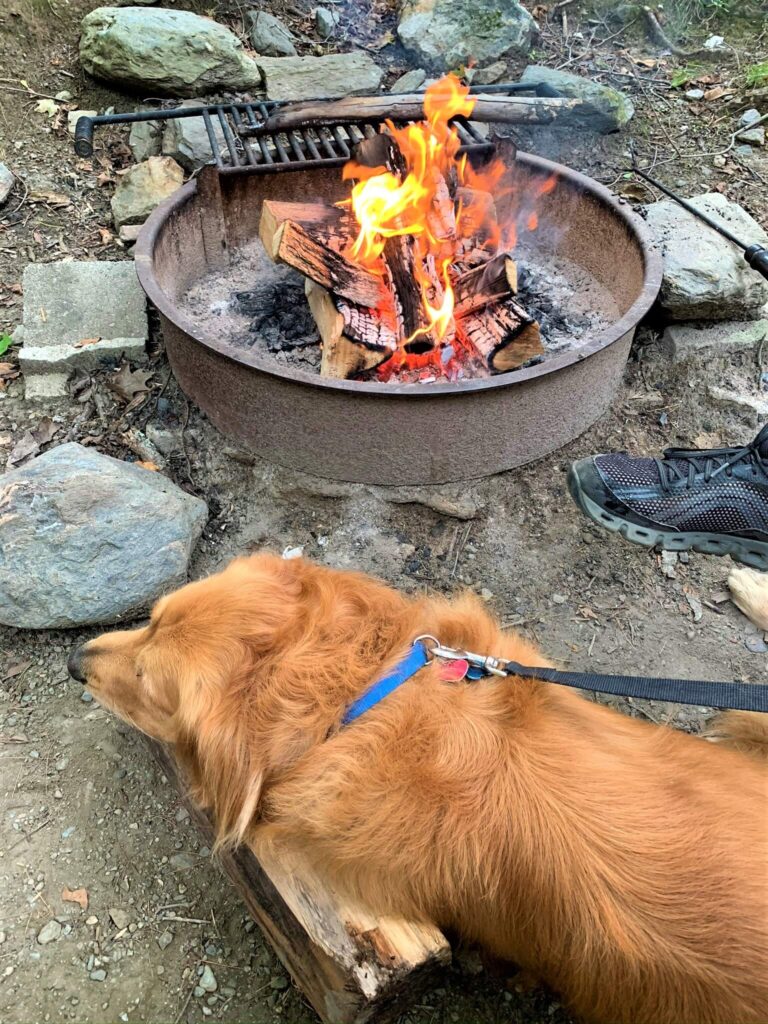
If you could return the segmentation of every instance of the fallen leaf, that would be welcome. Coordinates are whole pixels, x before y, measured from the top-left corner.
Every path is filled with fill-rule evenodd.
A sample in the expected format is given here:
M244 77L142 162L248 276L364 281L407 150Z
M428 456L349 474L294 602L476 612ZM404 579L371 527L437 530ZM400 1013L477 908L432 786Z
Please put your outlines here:
M647 202L649 198L649 193L648 186L639 181L629 181L621 183L617 191L624 197L638 201Z
M45 98L39 100L34 110L39 113L46 114L49 118L55 116L59 111L58 105L54 100Z
M75 890L64 887L61 894L62 901L78 903L82 910L86 910L88 906L88 894L86 888L79 888Z
M114 240L114 235L106 228L103 227L98 229L101 238L102 244L106 245L110 243Z
M149 471L155 472L159 472L159 468L154 462L150 461L136 461L134 465Z
M0 362L0 377L3 377L9 374L18 372L18 368L16 364L9 362Z
M7 670L4 678L7 679L13 678L23 673L31 666L32 662L31 660L27 660L27 661L16 663Z
M91 338L86 338L79 341L74 344L74 348L82 348L98 343L101 339L99 336Z
M108 383L111 390L127 402L131 402L136 396L149 390L148 382L152 376L152 372L141 370L131 371L129 365L125 362Z
M370 44L370 49L379 50L392 43L395 39L394 35L390 30L377 40Z
M60 429L58 425L53 423L50 417L44 417L31 432L33 439L41 446L49 443Z
M713 101L721 98L729 92L727 88L723 86L717 86L704 92L704 101Z
M97 175L95 180L98 186L101 187L114 183L114 177L109 171L104 171Z
M28 201L32 203L43 203L56 208L68 207L71 203L70 198L65 194L49 191L34 191L29 193L28 197Z
M637 65L652 69L658 67L659 61L653 58L643 58L631 57L630 59Z
M37 454L39 450L39 444L33 436L31 431L26 431L16 443L10 453L7 462L8 466L18 466L32 456Z
M23 289L21 283L14 283L9 286L10 291L16 294L23 294Z

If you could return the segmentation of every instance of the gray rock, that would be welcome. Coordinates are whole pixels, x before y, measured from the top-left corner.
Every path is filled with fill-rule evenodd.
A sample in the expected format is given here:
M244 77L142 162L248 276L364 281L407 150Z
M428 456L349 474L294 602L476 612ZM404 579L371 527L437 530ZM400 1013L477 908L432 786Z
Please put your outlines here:
M694 88L686 91L684 95L686 100L693 101L699 101L703 99L705 94L703 89L698 88Z
M747 393L743 393L716 386L710 386L707 390L711 400L736 414L754 428L768 420L768 400Z
M336 31L340 22L340 16L338 12L322 7L317 7L314 11L314 20L316 29L321 38L326 39L332 36Z
M189 173L215 160L203 117L192 117L169 121L162 140L162 152L164 156L170 156ZM227 149L223 130L217 119L212 119L214 136L218 145L223 150ZM203 100L188 100L180 106L200 106Z
M153 156L129 169L127 173L120 178L111 201L111 206L115 225L119 228L125 224L142 223L157 205L176 191L183 183L184 176L183 169L169 156Z
M246 27L251 45L257 54L264 56L297 56L297 51L294 44L295 36L281 20L267 11L248 11L245 18Z
M765 145L765 129L762 125L742 132L738 137L739 141L748 145L761 147Z
M19 354L20 366L25 378L27 398L34 396L38 384L56 382L61 376L66 392L66 379L73 369L89 371L123 356L132 359L143 359L148 332L146 298L138 282L133 264L129 262L59 261L50 263L32 263L26 267L23 278L24 298L24 326L17 332L24 339ZM78 346L84 339L101 339L85 346ZM109 295L111 301L104 303L104 295Z
M4 205L14 185L15 177L8 167L4 164L0 162L0 208Z
M0 622L20 628L45 629L114 622L140 614L160 595L186 582L188 562L208 516L204 501L183 492L163 475L120 461L74 443L67 442L0 478L0 505L3 509L2 545L0 549Z
M216 991L218 987L218 984L210 965L205 964L202 973L199 978L198 983L201 988L206 992L211 993Z
M407 72L398 78L391 87L389 91L393 94L403 94L418 91L422 86L426 80L427 74L424 69L414 69Z
M397 32L402 44L435 70L448 71L473 58L481 64L495 60L511 52L521 54L528 53L536 28L536 23L530 14L514 0L404 0Z
M174 936L170 930L167 929L161 933L157 940L157 943L161 949L165 949L172 943Z
M187 96L209 93L221 88L235 90L254 88L260 84L260 75L255 64L244 52L241 43L231 31L211 20L186 11L156 9L99 7L85 16L81 24L80 57L84 69L92 76L156 94Z
M196 861L190 854L184 853L179 853L170 857L170 864L177 870L191 870L195 865Z
M37 934L37 942L40 944L47 944L56 940L60 937L62 930L62 925L55 919L47 922Z
M520 80L524 83L544 82L554 87L567 97L584 100L595 109L594 129L598 131L612 131L620 129L626 125L634 115L634 107L629 97L619 90L590 80L579 75L538 65L529 65L525 70Z
M736 247L671 200L664 200L644 207L647 222L661 249L664 263L660 304L671 320L755 320L768 300L768 283L749 267ZM718 193L708 193L690 199L693 205L720 221L736 235L754 243L768 245L768 235L747 212Z
M376 93L381 83L383 72L367 53L354 52L315 57L256 58L264 76L267 95L269 99L300 100L315 98L320 99L338 98L349 95L366 95Z
M89 975L90 979L97 982L103 982L106 980L107 974L106 970L100 968L91 971Z
M109 908L109 915L115 926L119 929L127 928L130 922L130 916L127 911L117 908Z
M508 72L507 64L503 61L498 61L488 66L476 70L472 78L472 85L486 85L498 82L506 76Z
M756 351L763 338L768 337L768 319L746 322L696 323L677 323L669 325L664 332L661 343L662 353L674 362L681 362L688 359L710 360L719 357L731 357L742 352Z
M744 112L740 118L739 121L740 126L747 127L760 119L761 115L759 110L755 108L751 108Z
M154 121L143 121L133 123L129 134L128 143L133 152L134 157L137 162L145 161L150 157L160 155L162 148L163 127L168 122Z

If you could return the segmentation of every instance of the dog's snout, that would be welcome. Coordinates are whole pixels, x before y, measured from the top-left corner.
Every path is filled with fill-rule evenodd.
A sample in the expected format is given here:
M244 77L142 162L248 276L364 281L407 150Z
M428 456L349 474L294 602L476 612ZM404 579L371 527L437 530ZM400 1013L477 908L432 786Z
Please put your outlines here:
M86 681L83 669L84 653L84 648L81 646L76 648L70 653L67 664L68 671L71 677L77 681L84 684Z

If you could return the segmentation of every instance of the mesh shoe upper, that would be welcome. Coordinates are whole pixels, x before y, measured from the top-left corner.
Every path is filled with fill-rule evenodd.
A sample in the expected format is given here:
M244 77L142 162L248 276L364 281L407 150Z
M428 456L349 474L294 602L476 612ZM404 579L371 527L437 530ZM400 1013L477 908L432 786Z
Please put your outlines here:
M616 500L633 512L654 524L684 532L726 533L768 536L768 425L749 446L738 449L693 450L669 449L661 459L631 457L624 453L595 456L594 463L605 486Z

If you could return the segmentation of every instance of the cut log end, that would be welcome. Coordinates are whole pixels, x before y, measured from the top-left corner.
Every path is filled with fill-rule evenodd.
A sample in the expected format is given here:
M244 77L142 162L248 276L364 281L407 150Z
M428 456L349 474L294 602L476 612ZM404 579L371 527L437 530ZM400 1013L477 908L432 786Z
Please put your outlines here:
M541 339L539 325L512 297L505 301L476 311L462 321L462 328L467 338L482 356L492 373L501 373L516 369L545 352Z
M308 278L305 286L307 299L322 340L321 375L337 379L346 379L375 368L391 356L397 347L393 331L387 334L385 326L380 319L376 320L370 310L355 308L345 303L340 310L336 301L329 291Z

